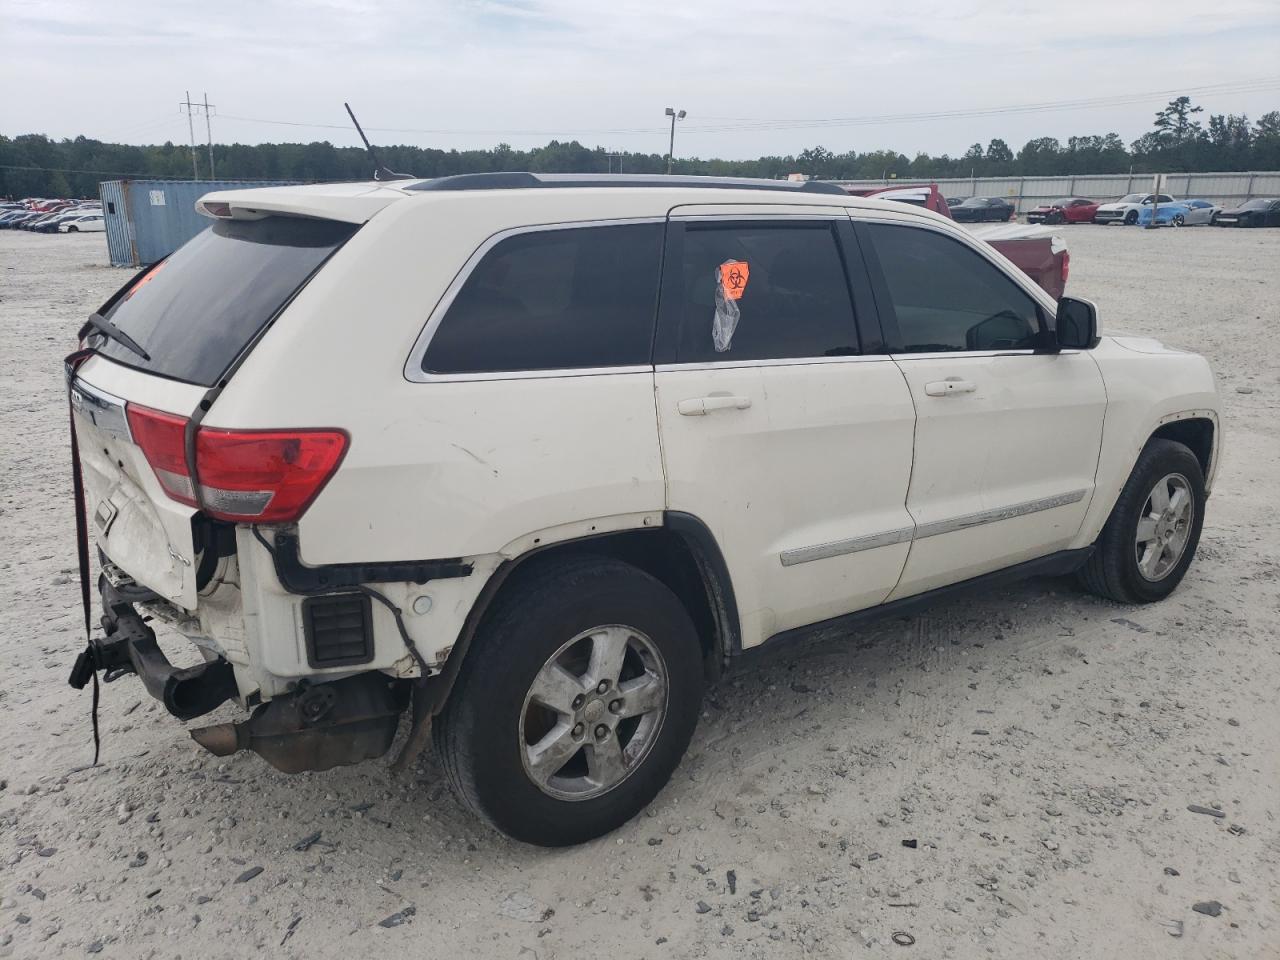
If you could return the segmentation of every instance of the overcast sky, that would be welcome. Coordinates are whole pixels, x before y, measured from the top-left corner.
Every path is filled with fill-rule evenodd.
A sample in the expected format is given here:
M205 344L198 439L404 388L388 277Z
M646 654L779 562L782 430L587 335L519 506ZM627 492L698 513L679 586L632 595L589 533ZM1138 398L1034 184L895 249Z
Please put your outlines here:
M866 4L823 0L383 0L165 0L0 0L0 133L36 132L138 143L187 140L187 122L176 106L186 90L215 104L214 137L217 142L310 141L356 144L340 104L349 99L376 142L447 147L532 146L553 138L665 154L667 105L688 110L677 132L677 154L737 158L798 151L818 143L836 152L890 147L904 152L961 153L972 143L1002 136L1015 150L1031 137L1116 132L1128 141L1149 129L1153 112L1176 91L1192 93L1208 112L1262 113L1280 108L1280 3L1275 0L1107 0ZM1100 99L1079 107L956 117L957 112Z

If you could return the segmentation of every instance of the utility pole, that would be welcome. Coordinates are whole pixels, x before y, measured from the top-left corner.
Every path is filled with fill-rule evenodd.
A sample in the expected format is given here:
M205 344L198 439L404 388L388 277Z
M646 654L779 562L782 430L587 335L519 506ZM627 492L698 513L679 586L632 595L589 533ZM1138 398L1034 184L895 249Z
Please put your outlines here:
M203 107L206 120L206 128L209 159L209 179L212 180L216 179L214 168L214 156L211 133L211 122L210 118L211 108L207 98L207 93L205 93Z
M676 121L686 118L686 111L681 108L678 112L669 106L665 110L665 115L671 118L669 149L667 160L667 175L673 174L674 152L674 137Z
M184 108L188 118L189 124L190 146L193 169L193 179L199 181L197 162L197 157L194 137L193 114L193 105L190 100L190 94L187 90L185 102L179 104L180 108Z
M609 173L613 173L613 162L616 158L618 162L618 172L620 175L623 171L623 154L619 153L610 153L606 155L608 162L608 167Z
M194 132L194 113L202 111L206 120L206 130L209 161L209 180L214 179L214 158L212 141L210 116L212 111L216 106L208 103L207 92L203 98L203 103L193 103L190 99L190 95L188 90L185 100L179 104L180 109L188 115L190 144L193 168L193 179L199 180L197 157L197 151Z

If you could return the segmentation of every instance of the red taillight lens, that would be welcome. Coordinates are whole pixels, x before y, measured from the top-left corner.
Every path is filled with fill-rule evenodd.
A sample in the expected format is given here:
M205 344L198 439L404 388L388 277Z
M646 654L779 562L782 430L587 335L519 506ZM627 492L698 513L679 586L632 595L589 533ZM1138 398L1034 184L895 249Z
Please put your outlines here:
M196 436L196 451L201 499L207 513L221 519L240 522L290 522L299 518L333 474L346 452L347 438L345 432L330 430L261 431L235 431L201 428Z
M260 430L236 431L202 427L196 432L195 449L201 504L208 515L231 522L296 522L334 473L346 451L348 440L346 433L338 430ZM127 411L132 432L167 496L184 504L197 505L185 453L186 418L130 404Z
M194 491L185 451L185 434L187 418L128 403L127 415L134 442L141 448L159 483L171 498L188 505L195 505Z

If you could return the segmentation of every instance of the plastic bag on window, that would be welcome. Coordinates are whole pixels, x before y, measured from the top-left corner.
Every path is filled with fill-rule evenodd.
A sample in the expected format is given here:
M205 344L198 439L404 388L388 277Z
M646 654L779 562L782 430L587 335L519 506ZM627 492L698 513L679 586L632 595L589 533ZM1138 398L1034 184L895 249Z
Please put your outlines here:
M715 312L712 331L714 348L718 354L729 351L740 317L739 301L745 291L749 275L749 266L746 262L730 260L723 263L715 269Z

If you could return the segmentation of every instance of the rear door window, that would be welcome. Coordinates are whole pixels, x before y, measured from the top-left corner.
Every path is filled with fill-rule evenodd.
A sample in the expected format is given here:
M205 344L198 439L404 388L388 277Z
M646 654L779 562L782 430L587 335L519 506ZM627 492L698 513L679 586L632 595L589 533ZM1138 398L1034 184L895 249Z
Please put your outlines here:
M677 356L679 362L720 362L825 357L858 354L859 348L850 291L833 222L786 221L779 223L690 223L685 226L683 242L682 285L676 293L680 332Z
M114 341L96 337L98 352L124 364L168 377L204 386L213 386L282 306L327 258L356 231L357 225L333 221L287 217L270 217L257 221L218 220L140 278L111 305L104 316L151 355L148 361Z
M468 276L430 340L422 362L424 372L443 374L561 370L641 365L650 363L664 226L656 223L574 227L519 233L497 242Z

